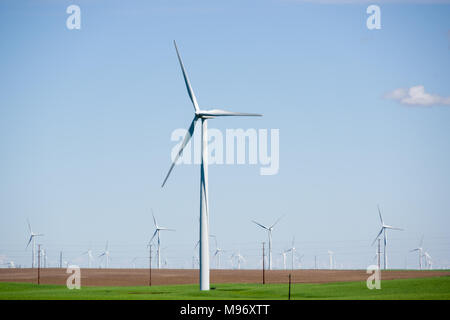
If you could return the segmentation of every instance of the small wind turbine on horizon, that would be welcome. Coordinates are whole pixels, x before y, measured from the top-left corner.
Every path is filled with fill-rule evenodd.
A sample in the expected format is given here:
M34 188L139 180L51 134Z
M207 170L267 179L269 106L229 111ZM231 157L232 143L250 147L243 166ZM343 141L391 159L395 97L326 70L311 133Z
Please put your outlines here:
M287 254L289 250L284 250L286 251L283 251L279 254L282 256L283 262L283 269L286 270L286 254Z
M161 265L161 256L160 237L160 231L176 231L173 229L171 229L164 227L159 226L155 217L153 213L153 210L150 211L152 211L152 215L155 227L155 231L148 244L149 247L155 236L157 236L157 268L160 269Z
M382 234L383 234L384 242L384 268L386 271L387 267L387 255L386 251L387 239L386 231L387 229L394 230L398 230L403 231L403 229L395 227L388 225L385 224L382 217L380 208L378 205L378 211L381 223L382 226L380 231L374 240L372 244L373 245L380 236Z
M422 245L423 247L423 234L420 241L418 247L411 250L410 251L410 252L414 252L417 251L419 255L419 268L421 271L422 267L422 262L424 255L423 250L424 252Z
M333 260L334 252L329 250L328 249L329 261L329 269L332 270L333 270Z
M222 252L224 252L226 251L218 247L217 241L217 237L214 235L209 235L214 238L215 242L216 249L214 255L215 258L216 256L216 268L219 269L220 269L220 259Z
M110 254L108 248L108 240L106 243L105 251L97 257L99 257L99 258L104 256L106 261L106 265L105 268L108 268L109 266L109 256Z
M241 264L241 262L245 262L246 261L244 257L240 254L240 250L237 254L232 253L231 259L235 258L237 265L237 269L240 270Z
M293 237L292 243L292 247L285 251L287 252L291 252L291 269L294 270L294 254L296 254L295 241L295 237Z
M269 242L269 270L272 270L272 233L274 226L284 217L282 216L276 220L274 224L269 227L262 224L254 220L252 220L252 222L264 229L267 230L268 234Z
M28 219L27 220L28 228L30 233L30 237L28 242L26 248L27 249L31 241L32 243L32 268L36 267L35 266L36 248L35 238L39 236L44 236L44 234L41 234L33 232L32 229L31 225Z
M174 44L179 62L183 75L188 94L195 110L195 114L187 133L173 162L162 184L164 186L177 161L182 154L184 149L193 135L197 121L201 120L202 129L201 130L201 139L202 143L201 152L200 181L200 246L199 250L200 262L200 290L210 290L210 284L209 248L209 217L208 182L208 134L207 123L208 119L212 119L217 117L238 116L262 116L259 114L232 112L218 109L206 110L200 109L195 95L190 83L175 41Z
M93 256L91 248L88 249L88 250L82 253L82 255L87 255L88 259L88 268L91 268L91 264L93 259Z

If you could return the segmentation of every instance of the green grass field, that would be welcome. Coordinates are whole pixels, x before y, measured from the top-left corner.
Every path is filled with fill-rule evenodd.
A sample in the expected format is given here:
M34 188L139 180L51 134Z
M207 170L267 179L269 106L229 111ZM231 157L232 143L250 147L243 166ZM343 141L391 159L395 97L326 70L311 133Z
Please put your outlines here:
M123 287L83 287L79 290L69 290L65 286L55 285L40 285L24 283L0 283L0 299L21 299L62 299L66 300L79 299L88 300L131 299L180 300L187 299L200 300L219 299L227 300L252 299L262 300L267 299L275 300L280 299L287 299L289 287L285 284L270 284L266 285L256 284L213 284L210 292L200 292L197 285L187 285ZM440 277L381 281L381 290L369 290L364 282L345 282L321 284L293 284L291 288L291 299L405 299L450 299L450 277Z

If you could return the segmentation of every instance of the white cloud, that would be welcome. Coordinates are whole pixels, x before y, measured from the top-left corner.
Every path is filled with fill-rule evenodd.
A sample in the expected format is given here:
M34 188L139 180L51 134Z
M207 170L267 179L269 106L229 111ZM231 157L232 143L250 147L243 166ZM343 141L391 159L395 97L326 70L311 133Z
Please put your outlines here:
M418 85L412 87L408 89L403 88L399 88L385 94L383 98L396 101L404 105L413 106L422 106L445 105L450 105L450 97L442 97L438 95L426 93L423 85Z

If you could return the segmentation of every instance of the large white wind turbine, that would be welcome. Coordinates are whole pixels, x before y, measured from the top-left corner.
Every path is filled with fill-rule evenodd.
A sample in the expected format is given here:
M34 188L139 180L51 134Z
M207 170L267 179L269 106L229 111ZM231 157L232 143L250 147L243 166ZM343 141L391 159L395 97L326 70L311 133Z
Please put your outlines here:
M421 271L422 267L422 260L424 256L423 249L422 244L423 246L423 236L422 236L418 247L411 250L410 252L412 252L417 251L419 255L419 268Z
M387 229L396 230L403 230L403 229L390 226L391 225L386 225L383 220L379 206L377 206L381 223L382 226L380 231L376 237L372 244L373 245L380 236L382 234L383 234L384 242L384 268L386 271L387 267L387 257L386 248L387 240L386 231Z
M27 249L31 241L32 243L32 268L36 267L35 266L36 248L35 238L39 236L43 236L45 234L41 234L33 232L32 229L31 225L28 219L27 218L27 222L30 234L30 237L26 247Z
M281 220L283 216L281 216L281 217L277 219L275 223L269 227L262 224L254 220L251 221L253 222L262 228L266 230L267 230L268 234L269 242L269 270L272 270L272 232L275 225Z
M152 209L152 214L155 227L155 231L149 242L148 246L150 246L152 241L156 235L157 237L157 268L159 269L161 265L161 256L160 237L160 231L176 231L173 229L171 229L159 226L155 217Z
M195 114L187 133L175 158L163 182L162 187L164 186L168 178L178 159L182 154L184 149L194 133L196 122L201 119L202 129L201 133L202 139L202 151L200 173L200 246L199 250L200 254L200 290L210 290L209 261L209 241L208 237L209 219L208 188L208 152L207 148L208 144L207 124L207 120L217 117L230 116L262 116L258 114L232 112L218 109L206 110L201 110L197 102L197 100L189 80L176 44L174 40L175 48L183 75L188 94L195 110Z
M108 268L109 264L109 256L110 254L108 248L108 242L107 240L105 250L101 255L100 253L99 257L105 256L106 262L106 268Z

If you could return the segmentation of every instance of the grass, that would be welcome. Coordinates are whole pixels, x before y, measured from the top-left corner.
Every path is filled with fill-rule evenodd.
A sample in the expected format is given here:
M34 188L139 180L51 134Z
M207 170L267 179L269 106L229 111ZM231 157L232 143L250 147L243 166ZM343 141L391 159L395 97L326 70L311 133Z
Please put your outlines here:
M60 285L40 285L25 283L0 283L0 300L10 299L21 300L25 299L62 300L124 300L129 299L138 300L142 299L151 300L205 300L214 299L227 300L252 299L260 300L271 299L269 300L287 299L288 291L288 284L212 284L210 292L200 292L197 285L187 285L120 287L83 287L79 290L70 290ZM364 282L341 282L322 284L293 284L291 288L291 299L316 299L353 300L357 299L372 300L383 299L381 300L400 299L412 300L423 299L450 300L450 276L439 277L395 280L385 280L381 282L381 290L369 290Z

